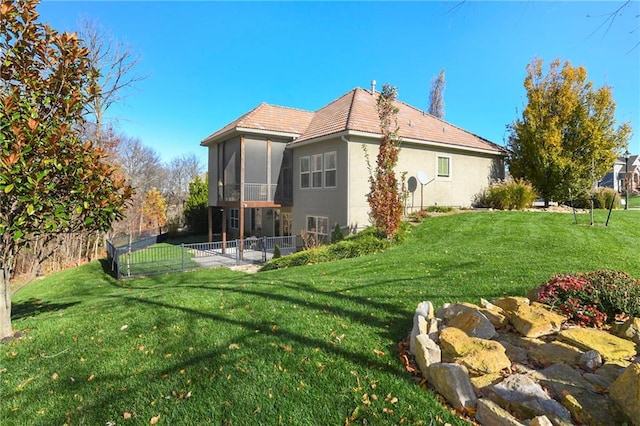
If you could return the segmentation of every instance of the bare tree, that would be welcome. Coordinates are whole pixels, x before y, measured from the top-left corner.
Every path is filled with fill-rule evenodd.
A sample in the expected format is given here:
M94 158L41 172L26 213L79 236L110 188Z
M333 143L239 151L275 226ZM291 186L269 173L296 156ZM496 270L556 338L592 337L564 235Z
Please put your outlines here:
M174 158L168 165L168 175L165 195L168 203L168 207L171 212L169 219L180 221L184 212L184 204L189 194L189 183L202 174L203 168L198 158L195 154L191 153Z
M429 99L430 103L429 108L429 113L441 119L444 119L445 115L444 99L445 81L445 71L446 70L442 69L439 74L436 78L432 79Z
M140 55L135 53L129 46L115 38L97 23L86 17L80 20L80 36L89 50L88 59L92 67L99 71L100 75L98 81L100 88L100 95L93 97L92 101L85 106L86 113L95 117L95 140L99 145L102 140L102 135L106 112L113 104L124 100L128 96L127 89L135 88L135 84L143 80L148 76L135 73L135 68L139 65Z
M144 223L143 216L143 208L145 196L151 189L157 188L161 191L167 180L167 169L162 163L158 153L152 148L145 146L138 138L133 138L123 137L119 147L119 162L124 171L127 181L134 190L133 201L126 213L126 219L118 224L116 231L124 231L130 234L136 232L142 232Z

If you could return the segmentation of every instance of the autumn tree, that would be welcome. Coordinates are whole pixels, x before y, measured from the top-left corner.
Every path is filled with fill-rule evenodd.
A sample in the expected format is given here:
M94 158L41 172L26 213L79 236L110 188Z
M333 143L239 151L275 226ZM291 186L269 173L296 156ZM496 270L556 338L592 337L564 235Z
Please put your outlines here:
M369 177L370 191L367 195L367 200L371 209L370 214L374 226L385 233L388 238L394 238L402 217L402 198L398 186L398 181L394 170L398 160L401 140L398 135L399 128L397 121L398 107L394 104L398 93L396 88L385 83L377 99L377 109L380 122L380 128L382 134L378 152L375 170L371 171Z
M445 114L444 98L445 84L445 71L446 70L442 69L437 77L432 80L431 84L431 88L429 98L429 112L430 114L444 120Z
M508 125L508 147L512 153L508 163L512 177L526 179L532 183L547 205L550 200L567 200L571 196L588 192L594 183L600 180L612 166L616 158L626 145L632 131L627 123L617 126L614 116L616 105L614 101L611 87L605 85L595 90L592 83L587 81L587 70L583 67L573 67L569 61L562 64L560 60L551 61L547 73L543 74L543 61L535 58L527 67L527 75L524 81L528 102L520 118Z
M168 219L171 221L178 221L182 224L184 204L189 193L189 184L198 176L202 173L202 167L198 158L195 154L185 154L172 159L167 166L167 178L166 193L167 203L174 215Z
M84 230L107 230L113 221L121 217L123 207L130 196L130 188L116 175L114 167L104 160L104 154L91 143L82 142L80 135L84 107L99 91L96 72L87 59L88 51L75 34L60 33L37 21L36 0L2 0L0 10L2 33L0 40L0 145L0 295L0 338L11 336L11 284L17 255L37 238L45 242L63 233L72 233ZM39 253L40 261L51 251Z
M165 199L157 188L153 188L146 193L143 206L143 213L147 228L160 228L166 224L166 216L167 204Z

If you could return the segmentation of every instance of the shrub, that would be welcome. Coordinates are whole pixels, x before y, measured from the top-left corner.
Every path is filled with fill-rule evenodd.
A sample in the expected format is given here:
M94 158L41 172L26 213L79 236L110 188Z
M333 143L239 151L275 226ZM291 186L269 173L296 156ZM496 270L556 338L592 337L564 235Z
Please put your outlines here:
M516 180L502 181L494 184L480 193L476 195L474 203L477 207L485 207L503 210L521 210L532 206L533 202L537 198L537 194L531 184L521 179Z
M261 271L265 271L325 262L361 256L382 251L390 246L391 242L385 238L380 238L378 231L369 228L357 234L349 236L334 244L316 247L279 258L274 258L261 267Z
M331 243L335 243L343 240L344 236L342 232L342 230L339 224L337 223L336 222L331 238Z
M272 257L273 259L277 259L281 257L281 251L280 246L276 244L274 247L273 255Z
M601 327L605 322L612 322L620 315L640 316L640 280L635 279L623 272L613 271L595 271L582 274L560 275L555 276L536 290L536 297L539 302L547 304L567 314L572 321L580 325Z
M618 193L613 188L607 188L602 187L594 189L594 190L580 195L574 199L572 201L574 207L587 209L591 207L591 199L593 199L595 209L609 209L613 202L613 208L620 208L620 198Z
M454 208L449 206L441 206L436 205L432 206L428 206L426 210L428 211L426 212L441 213L446 213L450 212L454 210Z

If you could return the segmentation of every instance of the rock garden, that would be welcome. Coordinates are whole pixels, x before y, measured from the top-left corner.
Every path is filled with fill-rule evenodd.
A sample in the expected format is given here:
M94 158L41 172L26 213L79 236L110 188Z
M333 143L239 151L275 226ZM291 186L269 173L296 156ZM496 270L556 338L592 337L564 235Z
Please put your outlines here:
M606 316L595 304L593 309L552 309L550 305L537 302L541 298L548 286L532 292L528 297L506 297L491 301L480 300L478 305L469 303L446 304L436 310L430 301L421 302L416 309L408 346L408 367L422 377L422 382L442 396L446 402L467 419L482 425L572 425L577 424L600 425L640 425L640 317L620 314L603 325ZM556 287L565 285L575 283L565 278L554 282ZM565 299L577 307L580 302L570 297ZM598 327L593 327L585 318L597 323Z

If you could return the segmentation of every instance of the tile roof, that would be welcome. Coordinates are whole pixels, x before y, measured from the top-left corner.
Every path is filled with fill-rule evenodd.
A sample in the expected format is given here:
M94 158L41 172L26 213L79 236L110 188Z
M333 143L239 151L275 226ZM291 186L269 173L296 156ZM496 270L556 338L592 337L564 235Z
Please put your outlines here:
M250 129L262 131L270 131L298 135L302 134L309 124L315 113L298 109L271 105L263 102L255 108L207 137L201 142L204 144L217 138L229 132L239 129Z
M376 103L377 95L361 88L355 88L342 96L315 112L306 111L270 105L263 103L251 111L206 138L202 145L228 132L239 128L274 131L299 135L291 144L295 145L305 141L311 141L317 138L350 131L367 133L378 136L381 132ZM400 101L395 101L399 110L397 117L399 128L399 136L404 139L434 143L505 153L505 148Z

